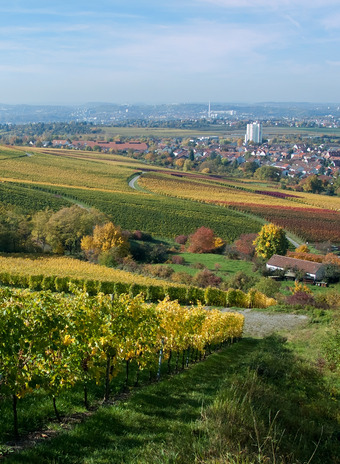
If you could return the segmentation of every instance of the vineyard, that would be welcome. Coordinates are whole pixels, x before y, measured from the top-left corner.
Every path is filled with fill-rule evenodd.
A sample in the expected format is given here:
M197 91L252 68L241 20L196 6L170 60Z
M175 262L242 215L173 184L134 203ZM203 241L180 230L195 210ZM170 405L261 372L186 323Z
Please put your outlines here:
M136 382L143 371L151 372L159 378L162 362L167 361L168 371L182 369L191 362L196 362L206 356L213 348L240 338L242 334L244 319L241 314L225 313L215 310L207 311L200 306L187 308L166 299L156 305L146 304L141 296L131 297L123 295L114 300L109 296L99 295L91 298L87 293L78 293L72 298L48 292L34 292L0 289L0 360L2 403L11 397L13 406L14 435L19 436L17 401L27 395L41 394L41 389L51 398L56 416L60 420L56 401L61 392L72 389L78 384L84 385L84 403L88 408L87 388L90 383L103 384L103 395L106 401L110 398L111 382L121 368L126 371L126 387L129 382L129 366L134 365L136 369Z
M212 228L216 234L228 241L233 241L242 233L258 232L261 224L253 218L244 222L244 217L236 212L203 203L199 204L177 198L168 198L153 194L134 191L128 185L128 180L135 172L142 171L145 166L138 162L117 155L88 154L87 152L50 150L45 153L41 151L32 151L32 156L28 156L0 161L1 177L3 190L0 189L0 201L6 204L22 206L28 211L38 211L47 206L55 210L57 203L64 204L68 201L90 207L94 207L103 212L116 224L130 230L140 229L160 237L174 237L180 234L189 234L203 225ZM11 195L12 190L17 194Z
M29 187L6 182L2 182L0 185L0 204L8 206L20 206L20 208L24 209L26 213L43 210L49 208L55 211L70 205L70 202L57 195L51 195L50 193L29 188Z
M181 234L190 234L200 226L211 227L216 234L228 242L232 242L242 233L257 233L261 227L255 216L277 224L306 241L329 240L339 242L340 214L340 198L332 197L331 203L328 196L279 190L275 184L248 180L225 179L198 174L178 173L155 168L148 172L143 163L122 156L82 151L48 149L42 150L35 149L30 153L17 149L3 148L0 162L1 171L0 200L1 204L17 205L32 213L48 207L54 210L69 203L77 203L86 207L94 207L103 212L115 223L126 229L133 230L137 229L144 230L156 236L173 238ZM145 192L133 190L128 186L128 179L136 173L145 171L139 182ZM238 212L248 213L246 217Z
M157 173L148 173L143 175L139 182L144 188L162 195L190 199L200 202L212 203L255 215L274 223L297 235L303 240L312 241L330 240L336 243L339 242L340 218L340 198L332 198L331 204L334 209L329 209L330 201L328 197L303 193L291 194L285 191L278 191L273 189L259 190L258 185L253 184L251 188L242 186L240 182L233 185L228 182L227 186L214 182L210 183L209 180L194 180L180 179L176 177Z

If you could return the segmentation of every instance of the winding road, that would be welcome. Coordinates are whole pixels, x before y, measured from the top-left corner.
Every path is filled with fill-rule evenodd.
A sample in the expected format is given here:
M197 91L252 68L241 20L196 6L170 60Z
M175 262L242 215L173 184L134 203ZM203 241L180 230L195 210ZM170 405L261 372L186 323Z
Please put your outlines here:
M131 178L131 179L128 184L130 188L137 190L138 190L135 184L136 184L136 183L141 176L141 174L138 174Z

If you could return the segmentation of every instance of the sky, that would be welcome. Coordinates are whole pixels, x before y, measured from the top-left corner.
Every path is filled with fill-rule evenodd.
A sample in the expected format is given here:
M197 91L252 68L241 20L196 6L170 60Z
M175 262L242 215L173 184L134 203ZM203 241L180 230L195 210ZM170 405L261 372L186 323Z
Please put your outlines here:
M340 103L340 0L85 0L12 0L0 3L0 104L80 104L89 102L136 103L244 102L250 103L275 101Z

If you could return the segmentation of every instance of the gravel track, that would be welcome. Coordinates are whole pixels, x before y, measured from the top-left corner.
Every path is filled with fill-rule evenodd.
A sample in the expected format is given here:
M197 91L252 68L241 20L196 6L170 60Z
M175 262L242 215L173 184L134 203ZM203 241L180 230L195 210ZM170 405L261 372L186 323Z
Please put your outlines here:
M263 337L277 332L286 331L290 331L308 324L308 317L304 315L298 315L282 313L278 314L271 314L266 312L254 311L250 309L246 309L242 311L237 311L245 316L244 336ZM229 309L225 309L225 311L230 311Z

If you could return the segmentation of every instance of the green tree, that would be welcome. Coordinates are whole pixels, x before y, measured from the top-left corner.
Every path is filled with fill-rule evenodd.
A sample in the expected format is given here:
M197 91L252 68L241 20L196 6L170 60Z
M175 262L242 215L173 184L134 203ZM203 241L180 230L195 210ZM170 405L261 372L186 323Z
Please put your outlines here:
M280 179L281 174L281 170L272 166L263 166L256 170L254 177L255 177L262 180L275 181L279 181Z
M289 243L284 230L274 224L270 223L271 224L265 224L262 228L254 242L255 247L257 255L265 259L269 259L273 254L285 255L288 249Z
M303 183L303 190L307 192L317 193L321 193L324 189L322 180L316 175L314 175L307 177L307 178Z
M53 252L60 253L70 253L72 254L80 252L80 245L82 237L92 232L93 228L96 224L101 224L104 222L105 216L95 209L87 210L75 205L68 208L63 208L52 215L46 225L47 230L46 239L49 245L51 245Z

